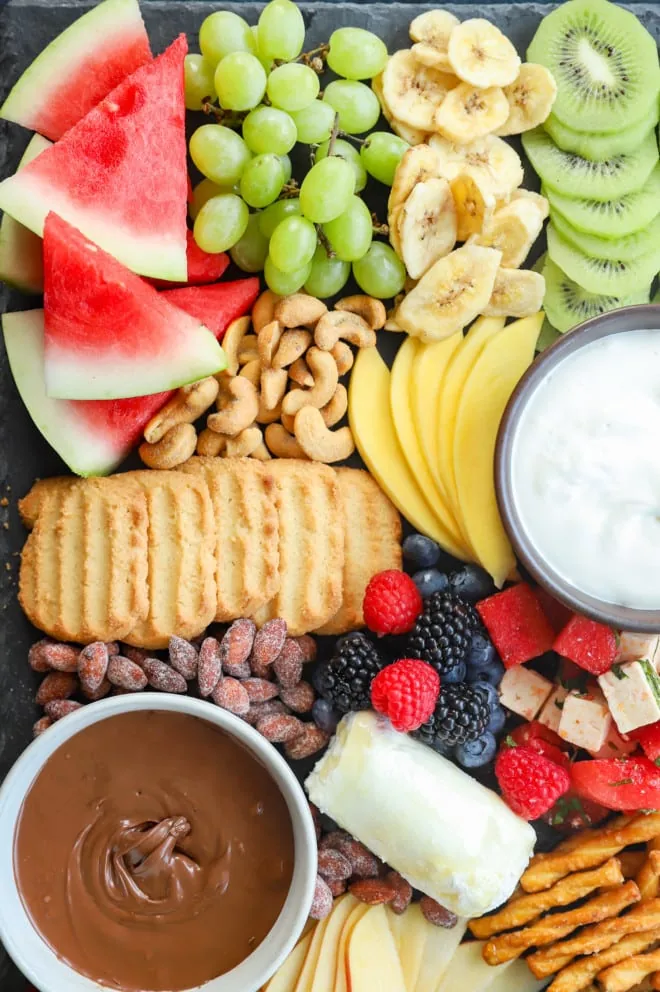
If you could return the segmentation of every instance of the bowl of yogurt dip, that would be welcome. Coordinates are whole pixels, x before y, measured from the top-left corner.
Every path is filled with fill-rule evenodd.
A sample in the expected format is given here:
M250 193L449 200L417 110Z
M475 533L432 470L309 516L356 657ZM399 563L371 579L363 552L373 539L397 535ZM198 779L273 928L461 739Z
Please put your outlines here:
M508 405L500 427L495 458L496 489L503 522L520 562L541 585L572 609L619 629L643 632L660 632L660 305L644 305L621 309L596 317L567 334L539 358L521 380Z

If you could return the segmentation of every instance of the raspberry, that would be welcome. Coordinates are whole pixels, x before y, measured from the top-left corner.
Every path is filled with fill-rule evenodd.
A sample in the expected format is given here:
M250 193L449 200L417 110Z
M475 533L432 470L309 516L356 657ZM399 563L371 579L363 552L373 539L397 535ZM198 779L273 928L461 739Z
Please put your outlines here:
M549 810L559 798L569 790L571 782L568 771L528 746L505 747L498 756L495 766L495 773L504 799L515 813L527 820L535 820Z
M408 732L416 730L429 719L435 708L440 688L440 678L434 668L426 662L414 659L402 659L387 666L374 678L371 688L371 697L373 708L378 712L387 716L395 729L401 732Z
M410 576L403 572L395 570L386 570L372 577L366 589L363 604L364 619L368 628L378 634L404 634L411 630L423 607L421 594Z

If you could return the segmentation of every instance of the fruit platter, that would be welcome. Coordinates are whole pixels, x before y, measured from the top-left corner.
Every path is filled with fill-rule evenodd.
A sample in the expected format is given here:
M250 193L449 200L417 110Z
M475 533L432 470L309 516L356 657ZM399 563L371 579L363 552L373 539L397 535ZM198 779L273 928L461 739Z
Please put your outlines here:
M599 0L485 5L223 3L123 0L33 6L12 0L0 10L0 539L3 549L0 684L0 992L542 992L645 992L660 988L660 292L660 74L657 8Z

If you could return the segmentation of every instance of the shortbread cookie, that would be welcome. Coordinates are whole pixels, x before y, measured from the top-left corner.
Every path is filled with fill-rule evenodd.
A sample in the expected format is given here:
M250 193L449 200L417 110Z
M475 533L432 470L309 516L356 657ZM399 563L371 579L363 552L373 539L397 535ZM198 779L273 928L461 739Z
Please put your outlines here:
M18 509L24 526L29 530L33 528L39 515L42 503L46 496L57 488L68 489L78 481L74 476L63 476L39 480L34 483L28 493L18 503Z

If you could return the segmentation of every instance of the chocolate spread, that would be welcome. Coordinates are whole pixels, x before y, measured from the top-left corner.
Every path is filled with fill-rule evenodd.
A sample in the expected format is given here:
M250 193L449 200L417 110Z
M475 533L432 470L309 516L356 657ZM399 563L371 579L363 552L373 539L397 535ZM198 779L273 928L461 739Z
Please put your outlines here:
M271 776L245 748L212 725L189 715L155 711L118 715L99 722L77 734L54 753L35 780L24 802L15 837L15 868L20 894L36 929L62 959L91 979L120 990L181 990L197 986L230 970L244 960L268 934L284 905L293 873L293 832L286 804Z

